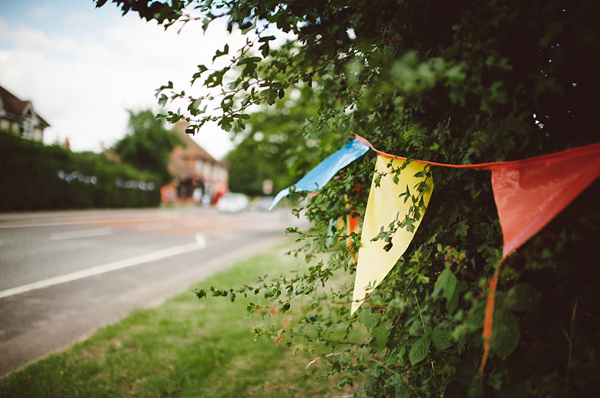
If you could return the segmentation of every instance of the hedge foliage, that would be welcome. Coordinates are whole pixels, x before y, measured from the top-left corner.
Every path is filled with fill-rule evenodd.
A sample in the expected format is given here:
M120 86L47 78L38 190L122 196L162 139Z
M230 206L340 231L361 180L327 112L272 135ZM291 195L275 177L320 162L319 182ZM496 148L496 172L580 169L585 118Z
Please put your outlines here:
M159 180L157 176L137 170L127 165L115 163L101 154L90 153L74 153L55 146L44 146L39 143L19 138L8 132L0 132L0 211L19 211L98 208L117 208L158 206L161 200ZM146 182L145 189L140 189L138 182ZM148 190L148 183L153 183L154 189Z
M418 159L460 164L522 159L598 142L600 27L594 16L600 15L599 1L533 0L529 1L483 0L444 1L434 0L189 0L181 1L113 0L124 12L131 11L169 26L198 21L206 26L216 19L224 19L229 29L249 34L248 42L237 52L226 43L214 56L231 60L223 69L200 65L192 80L211 92L194 98L169 82L157 91L160 104L185 97L189 102L188 113L169 112L166 116L172 121L191 116L193 129L215 120L224 129L244 129L257 105L273 106L290 92L311 90L320 110L298 135L316 144L306 152L299 148L297 155L324 158L358 133L382 151ZM322 288L334 273L353 274L356 263L345 245L346 231L332 227L337 219L365 208L375 159L372 153L344 170L318 193L303 202L305 213L315 226L306 233L299 231L299 255L304 255L310 268L273 279L263 278L253 286L211 290L213 295L259 294L262 301L248 308L250 313L284 312L297 318L300 326L255 330L287 345L308 350L331 364L331 374L338 375L340 384L353 383L357 374L369 375L360 391L368 396L397 397L580 397L597 396L600 389L600 244L599 182L593 184L545 228L505 261L500 277L491 353L484 374L477 374L482 355L483 312L488 283L501 257L502 240L488 172L433 168L436 189L411 246L356 314L350 316L351 282L330 290ZM289 42L273 46L275 29L289 33ZM398 225L382 225L382 236L391 234ZM366 328L370 336L366 339L352 331ZM304 297L309 303L296 304L295 297ZM352 234L357 250L361 236Z

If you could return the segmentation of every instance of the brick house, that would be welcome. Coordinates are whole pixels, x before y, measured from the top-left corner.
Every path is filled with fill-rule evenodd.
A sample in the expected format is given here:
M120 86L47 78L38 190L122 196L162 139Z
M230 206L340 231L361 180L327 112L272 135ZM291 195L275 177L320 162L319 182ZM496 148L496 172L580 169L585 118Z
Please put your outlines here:
M161 189L163 203L196 203L213 204L228 191L228 170L229 166L227 162L219 161L214 158L192 139L185 131L188 126L187 122L181 121L176 123L173 132L186 144L176 146L170 155L169 170L175 178L172 182Z
M43 142L43 130L51 125L35 112L31 101L24 101L18 98L7 90L0 86L0 130L9 131L16 135L26 139Z

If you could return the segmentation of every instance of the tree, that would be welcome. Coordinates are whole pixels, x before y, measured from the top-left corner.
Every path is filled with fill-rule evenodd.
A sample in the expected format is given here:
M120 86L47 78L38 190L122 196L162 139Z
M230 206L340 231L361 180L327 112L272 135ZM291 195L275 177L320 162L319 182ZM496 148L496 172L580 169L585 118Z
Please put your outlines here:
M149 110L145 110L137 113L129 111L130 118L128 126L128 134L115 144L114 149L123 162L130 164L139 169L153 172L159 176L160 180L163 185L169 182L172 178L168 168L169 156L171 152L177 144L183 144L177 136L166 130L162 121L156 118L153 112Z
M319 152L310 149L327 146L333 148L340 143L341 135L331 133L317 138L310 130L304 132L305 127L309 126L309 120L318 117L318 104L316 90L306 87L294 92L294 100L288 95L271 107L263 107L261 111L252 113L245 123L244 129L235 128L236 138L241 140L232 151L228 152L226 160L232 165L229 171L229 186L232 191L237 191L252 195L262 195L262 184L265 179L273 180L273 191L277 192L295 183L298 176L306 173L321 161Z
M149 13L148 1L113 0L126 12L130 10L168 26L200 20L206 26L215 19L226 18L229 28L255 34L233 56L227 44L214 57L230 56L230 66L213 70L201 64L192 79L211 91L203 97L190 97L169 83L156 91L161 104L175 98L188 98L188 114L167 113L169 121L190 117L196 130L208 121L217 121L223 129L244 128L250 111L260 104L274 105L290 91L318 84L319 115L305 131L319 137L334 133L349 138L355 131L386 152L427 160L456 164L521 159L598 141L594 117L597 112L599 81L596 70L600 60L600 28L590 16L598 15L600 3L593 1L536 0L521 2L467 0L458 2L400 0L300 1L249 0L152 2ZM500 318L485 374L476 374L482 349L481 329L486 286L500 258L502 243L488 173L465 170L435 169L436 188L423 222L408 250L355 316L349 316L350 283L328 292L319 287L335 272L353 273L356 265L345 245L330 245L330 222L346 215L349 207L359 212L366 206L366 188L373 173L374 156L368 156L344 170L317 195L304 202L306 214L315 226L302 237L307 261L323 255L307 272L236 290L213 290L213 294L229 295L259 292L284 312L294 308L293 296L309 296L312 301L301 318L302 328L261 331L310 350L319 341L318 355L332 363L332 374L341 373L340 384L351 383L354 374L367 373L370 377L362 389L369 396L592 396L600 384L599 362L600 304L597 236L600 229L597 181L551 223L507 260L500 277L497 314ZM442 277L457 283L453 296L445 298L434 292ZM294 37L277 48L271 45L274 27ZM370 338L355 340L352 331L362 326L368 330ZM324 157L333 151L326 145L310 151ZM204 105L218 100L218 111L208 114ZM311 343L303 346L296 337L307 338ZM345 239L343 231L335 232L334 238ZM187 11L194 6L200 17Z

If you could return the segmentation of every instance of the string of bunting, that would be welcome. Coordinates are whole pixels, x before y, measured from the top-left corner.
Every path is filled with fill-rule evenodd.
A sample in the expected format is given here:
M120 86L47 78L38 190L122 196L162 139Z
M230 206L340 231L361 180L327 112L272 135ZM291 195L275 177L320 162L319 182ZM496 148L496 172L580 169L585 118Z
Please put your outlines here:
M500 267L505 258L539 231L600 175L600 143L517 161L495 162L475 164L449 164L418 160L407 162L407 158L386 153L374 148L372 144L356 134L354 139L324 160L294 185L279 192L271 205L270 210L284 197L292 191L316 191L322 188L338 171L362 156L371 148L377 153L375 169L363 222L351 311L352 315L360 307L368 291L376 288L390 271L409 245L422 219L429 202L434 186L430 170L431 166L491 171L492 189L503 236L503 247L502 258L489 284L483 332L484 350L479 372L483 372L489 352L492 335L494 302ZM391 248L383 239L373 240L381 230L397 220L401 221L416 209L422 210L419 218L407 227L396 230L391 240ZM419 204L404 199L421 197Z

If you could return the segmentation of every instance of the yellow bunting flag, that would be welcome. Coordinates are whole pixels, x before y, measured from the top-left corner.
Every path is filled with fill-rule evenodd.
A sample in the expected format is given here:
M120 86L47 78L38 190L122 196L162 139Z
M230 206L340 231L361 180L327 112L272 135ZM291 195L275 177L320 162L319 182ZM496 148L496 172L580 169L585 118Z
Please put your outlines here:
M360 306L364 300L366 294L379 285L409 245L424 215L424 207L428 205L433 189L433 181L431 175L427 176L428 165L422 163L412 162L402 169L406 162L404 159L392 159L379 155L376 162L376 170L371 186L361 236L361 247L358 254L358 260L351 311L352 315ZM382 227L384 232L390 230L390 225L396 221L402 225L392 234L391 245L382 237L375 241L372 240L380 234ZM426 187L422 197L417 187L424 183ZM414 212L416 208L420 217L416 219ZM397 173L400 168L401 172Z

